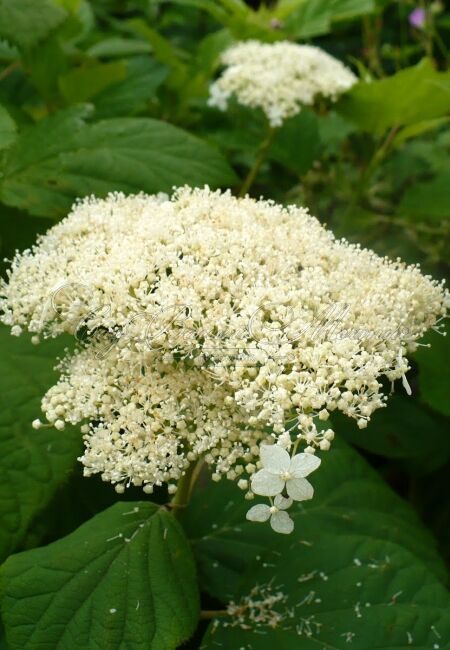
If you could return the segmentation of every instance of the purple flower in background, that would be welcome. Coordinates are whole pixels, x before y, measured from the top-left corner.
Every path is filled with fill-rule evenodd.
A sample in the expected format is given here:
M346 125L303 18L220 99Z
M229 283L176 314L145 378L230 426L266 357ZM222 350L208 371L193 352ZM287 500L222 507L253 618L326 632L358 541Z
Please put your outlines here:
M422 8L418 7L412 11L409 16L409 23L414 27L418 29L423 29L425 25L426 21L426 11Z

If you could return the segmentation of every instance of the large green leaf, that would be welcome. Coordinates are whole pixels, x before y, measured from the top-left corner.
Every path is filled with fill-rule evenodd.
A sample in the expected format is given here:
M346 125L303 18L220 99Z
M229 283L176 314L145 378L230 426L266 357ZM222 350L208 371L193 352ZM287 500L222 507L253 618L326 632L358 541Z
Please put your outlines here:
M58 217L69 209L75 198L91 194L104 195L110 191L121 190L128 193L143 191L150 193L171 190L174 185L188 184L202 186L206 184L213 186L232 184L235 179L234 174L220 153L211 146L181 129L157 120L141 118L129 119L111 119L92 124L85 122L90 110L85 107L74 107L49 117L20 135L13 146L8 150L0 190L0 199L7 204L24 209L38 216Z
M63 432L50 428L35 430L31 427L31 421L40 416L40 401L43 394L54 382L57 376L53 369L58 354L62 355L67 340L49 341L33 347L24 336L18 339L11 336L7 328L1 327L0 333L0 559L4 558L19 545L35 517L49 502L60 484L66 480L75 465L82 446L80 432L74 429L67 429Z
M356 535L345 536L334 528L327 529L325 520L320 535L306 523L301 535L309 544L300 539L281 541L277 549L263 556L262 560L244 578L237 602L241 607L239 615L215 620L203 641L202 650L249 648L253 650L271 650L278 648L285 650L343 650L349 647L353 650L391 650L413 648L424 650L447 648L450 635L450 602L447 590L406 550L382 539L369 542ZM270 598L279 598L271 606ZM313 543L310 534L315 534Z
M63 8L51 0L0 0L0 38L6 39L24 49L28 49L34 46L51 32L66 18L67 14Z
M327 564L331 568L336 560L349 554L362 560L371 557L378 563L388 554L394 558L399 554L409 558L414 554L417 563L427 565L429 571L445 579L445 569L436 551L436 545L430 534L421 526L413 510L391 491L361 457L347 445L334 443L333 449L325 454L320 469L312 475L311 480L315 488L314 500L301 505L294 505L291 510L296 526L289 543L300 544L299 548L325 548L323 556L312 564L303 560L305 551L290 559L296 576L319 568L327 573ZM212 487L206 483L200 484L182 521L192 541L198 564L201 584L212 595L226 601L240 593L241 575L267 550L272 548L280 550L284 538L271 531L269 526L246 521L245 513L254 502L245 501L243 493L227 480Z
M364 130L377 133L381 133L391 127L397 127L440 117L448 113L450 109L450 72L437 72L430 61L425 59L416 66L404 69L389 77L375 81L358 83L340 99L335 108L346 118L352 121Z
M192 634L197 624L199 605L194 563L188 542L178 522L166 510L151 503L134 502L116 504L94 517L68 536L48 546L21 553L8 559L1 571L2 612L9 646L14 650L173 650Z
M268 525L245 522L244 514L251 504L225 482L214 488L200 488L193 506L194 513L185 513L199 563L201 583L224 602L231 600L241 607L238 615L215 620L203 642L202 649L250 647L254 650L268 650L277 647L287 650L344 650L347 646L359 650L406 648L411 645L422 650L445 646L450 634L449 595L437 576L446 576L431 537L421 526L412 510L388 489L373 470L350 449L342 445L329 452L319 470L311 478L316 491L313 501L291 508L296 530L288 537L268 532ZM266 601L261 608L257 601Z

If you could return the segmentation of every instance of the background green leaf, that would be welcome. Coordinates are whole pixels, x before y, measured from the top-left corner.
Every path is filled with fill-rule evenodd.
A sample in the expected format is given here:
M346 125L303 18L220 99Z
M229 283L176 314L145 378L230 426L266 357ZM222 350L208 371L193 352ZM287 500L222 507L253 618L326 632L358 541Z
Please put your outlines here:
M0 0L0 36L23 49L29 49L41 41L65 19L67 15L63 8L51 0Z
M199 604L194 564L189 545L180 526L170 513L152 503L135 502L116 504L94 517L68 536L50 545L13 556L5 563L0 572L3 617L9 646L13 650L82 650L97 648L112 650L173 650L193 633L197 623Z
M123 80L126 76L126 65L122 62L118 61L109 63L97 63L84 67L74 69L59 77L59 85L62 95L68 103L81 103L86 101L112 85Z
M201 140L178 128L164 122L145 118L110 119L89 125L85 120L90 110L77 107L56 114L23 132L8 152L0 189L0 199L7 204L24 209L35 215L57 217L67 212L75 198L92 194L103 196L110 191L123 191L129 193L170 191L174 185L228 185L235 181L233 172L219 152Z
M422 400L437 411L450 417L450 402L448 394L448 388L450 384L450 358L449 335L444 336L442 333L432 332L425 337L423 341L431 344L431 348L420 348L415 355L419 365L419 375L421 394Z
M6 148L11 145L14 140L16 136L16 126L14 121L8 112L4 107L0 105L0 150Z
M448 220L450 212L450 165L448 169L442 169L433 179L416 184L407 189L402 198L398 208L399 214L412 219L438 220Z
M134 115L141 112L146 108L147 104L154 96L157 89L167 77L168 69L160 64L149 56L129 58L126 62L126 76L124 80L109 87L95 97L95 118L100 119L121 116Z
M448 420L420 404L417 396L409 397L405 395L398 394L390 397L386 408L380 409L374 413L366 429L360 431L354 422L342 415L333 414L333 424L340 435L353 444L370 452L390 458L415 459L422 471L430 471L438 468L450 460L450 440L448 436L443 435L448 426ZM435 453L438 448L440 453Z
M440 117L448 113L450 109L450 72L437 72L429 60L425 59L417 65L404 69L386 78L367 82L360 82L341 98L336 105L336 110L344 117L352 121L362 129L370 132L381 133L391 127L411 124Z

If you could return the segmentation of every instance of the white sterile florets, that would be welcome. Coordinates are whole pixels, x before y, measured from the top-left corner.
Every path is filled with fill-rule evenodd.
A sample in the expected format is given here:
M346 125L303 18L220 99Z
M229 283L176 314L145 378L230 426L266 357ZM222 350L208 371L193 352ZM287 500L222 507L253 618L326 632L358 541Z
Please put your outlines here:
M333 411L338 409L364 427L374 411L385 405L380 378L403 379L409 367L405 355L416 348L416 340L444 314L447 294L442 285L423 275L417 267L389 261L345 241L338 241L301 207L286 207L207 189L180 188L171 197L113 194L102 200L90 198L76 204L71 214L39 239L35 247L16 256L1 291L2 320L17 334L23 328L42 338L69 332L84 338L75 351L60 362L61 379L45 395L41 405L49 423L61 430L65 423L82 425L86 449L81 459L87 475L98 473L120 492L131 483L151 494L155 485L170 484L171 493L189 465L202 457L210 467L214 481L224 477L237 482L250 500L255 494L278 496L285 490L294 501L312 497L312 488L304 477L319 465L315 450L327 451L334 433L322 425ZM291 525L278 500L267 509L254 511L252 517L269 517L273 526L285 532Z
M210 87L209 105L226 110L229 98L234 95L239 103L245 106L263 109L272 127L280 127L284 120L300 112L302 106L312 105L318 96L334 100L356 83L357 79L353 73L339 61L319 48L308 45L300 45L286 41L269 44L251 40L237 43L222 54L221 61L226 67L222 74Z

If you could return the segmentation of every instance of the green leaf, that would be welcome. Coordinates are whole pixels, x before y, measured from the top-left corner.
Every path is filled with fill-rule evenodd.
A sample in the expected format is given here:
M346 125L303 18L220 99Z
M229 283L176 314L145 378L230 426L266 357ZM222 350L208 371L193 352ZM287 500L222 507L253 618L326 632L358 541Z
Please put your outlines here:
M7 153L3 177L0 187L0 197L3 203L28 210L32 215L58 217L67 212L76 197L92 194L103 196L110 191L123 191L127 193L171 191L173 186L186 184L202 186L206 184L213 186L232 184L235 180L234 173L217 150L183 130L161 121L141 118L111 119L92 124L85 122L90 111L85 107L75 107L55 114L22 133Z
M336 105L336 110L343 116L356 124L363 130L380 134L390 127L412 124L440 117L446 114L450 109L450 72L437 72L429 60L425 59L417 65L403 70L389 77L375 81L358 83L349 92L344 95Z
M94 517L68 536L48 546L21 553L8 559L1 570L2 612L10 650L84 650L97 648L107 650L171 650L176 648L192 634L197 624L199 605L194 563L189 545L179 524L165 509L146 502L116 504Z
M391 458L414 459L422 470L428 471L433 470L450 460L450 438L446 434L448 422L437 414L423 407L417 399L402 395L394 395L388 400L387 408L379 409L372 417L367 429L359 430L354 422L350 421L347 417L333 414L333 422L339 435L343 436L347 441L376 454Z
M16 126L14 121L8 112L4 107L0 105L0 150L4 149L10 146L15 139L16 135Z
M405 216L413 220L447 220L449 215L450 197L450 168L444 169L429 181L417 183L408 188L404 194L398 207L398 211L400 215Z
M226 483L217 487L199 490L195 504L196 516L190 523L199 564L201 582L224 602L231 600L240 608L239 616L218 619L211 625L202 645L203 650L219 648L251 648L255 650L270 650L276 647L291 650L343 649L367 650L415 647L423 649L445 644L450 634L449 594L435 574L445 577L441 560L437 556L432 538L422 527L411 509L386 487L374 471L351 449L342 445L332 449L323 459L323 464L311 478L316 490L313 501L293 507L290 512L295 520L295 533L285 536L267 533L268 525L245 522L244 513L250 504ZM281 594L281 599L265 606L262 620L257 602ZM252 601L253 621L249 615L248 598Z
M449 333L445 336L436 332L428 334L424 339L424 342L432 344L430 348L419 348L415 356L419 366L419 382L421 399L430 406L439 412L450 417L450 401L448 398L448 388L450 384L450 356Z
M63 22L67 15L65 11L51 0L0 0L0 37L5 39L25 50L32 48L47 36L59 25Z
M446 570L436 551L436 544L429 533L423 528L413 510L389 489L374 470L353 450L342 442L335 441L331 450L323 455L322 467L310 477L316 491L313 500L300 505L295 504L289 512L295 521L295 531L288 539L288 544L298 544L298 553L289 553L289 561L283 550L284 537L273 532L268 524L258 524L246 521L245 513L254 502L245 501L243 492L230 482L225 480L212 486L206 483L200 484L189 507L183 515L182 522L193 545L199 568L200 583L205 590L225 602L238 596L243 573L259 561L262 555L272 548L279 551L295 577L316 569L329 573L335 570L335 563L349 556L366 561L370 557L378 563L387 555L392 555L392 570L401 571L394 558L398 556L408 562L414 561L417 565L426 564L428 571L445 580ZM372 579L381 592L385 585L383 574L374 572ZM311 549L320 549L322 555L310 561L305 555ZM346 589L355 588L356 578L350 586L345 583ZM227 649L239 646L223 644Z
M286 650L344 650L349 647L355 650L390 650L414 648L422 650L447 648L450 631L450 604L447 590L409 553L380 539L376 544L366 544L357 536L349 536L346 540L334 530L323 529L321 537L311 546L302 544L302 540L282 541L277 551L266 554L252 575L247 575L237 601L242 613L238 616L216 620L210 627L201 646L202 650L249 648L253 650L272 650L277 647ZM261 616L257 602L272 597L282 599L264 608L266 618L256 622L249 617L249 600L255 617ZM271 624L268 614L272 614L275 624ZM305 536L312 531L306 525Z
M67 103L82 103L104 90L109 86L123 80L126 76L127 71L125 63L121 62L114 62L110 63L97 63L84 67L73 69L59 77L59 87L62 94Z
M168 69L160 64L150 57L136 57L133 59L129 59L126 64L127 68L126 78L119 83L112 85L95 97L95 103L96 110L95 117L100 119L119 116L128 116L144 111L149 100L153 98L157 89L166 78Z
M0 327L0 529L0 560L4 558L19 545L36 516L50 501L59 486L67 479L76 463L82 447L81 434L76 429L67 429L63 432L50 428L33 430L30 423L40 415L40 401L46 390L55 382L57 375L53 370L57 355L61 355L68 340L48 341L34 347L24 336L18 339L11 336L8 329Z

